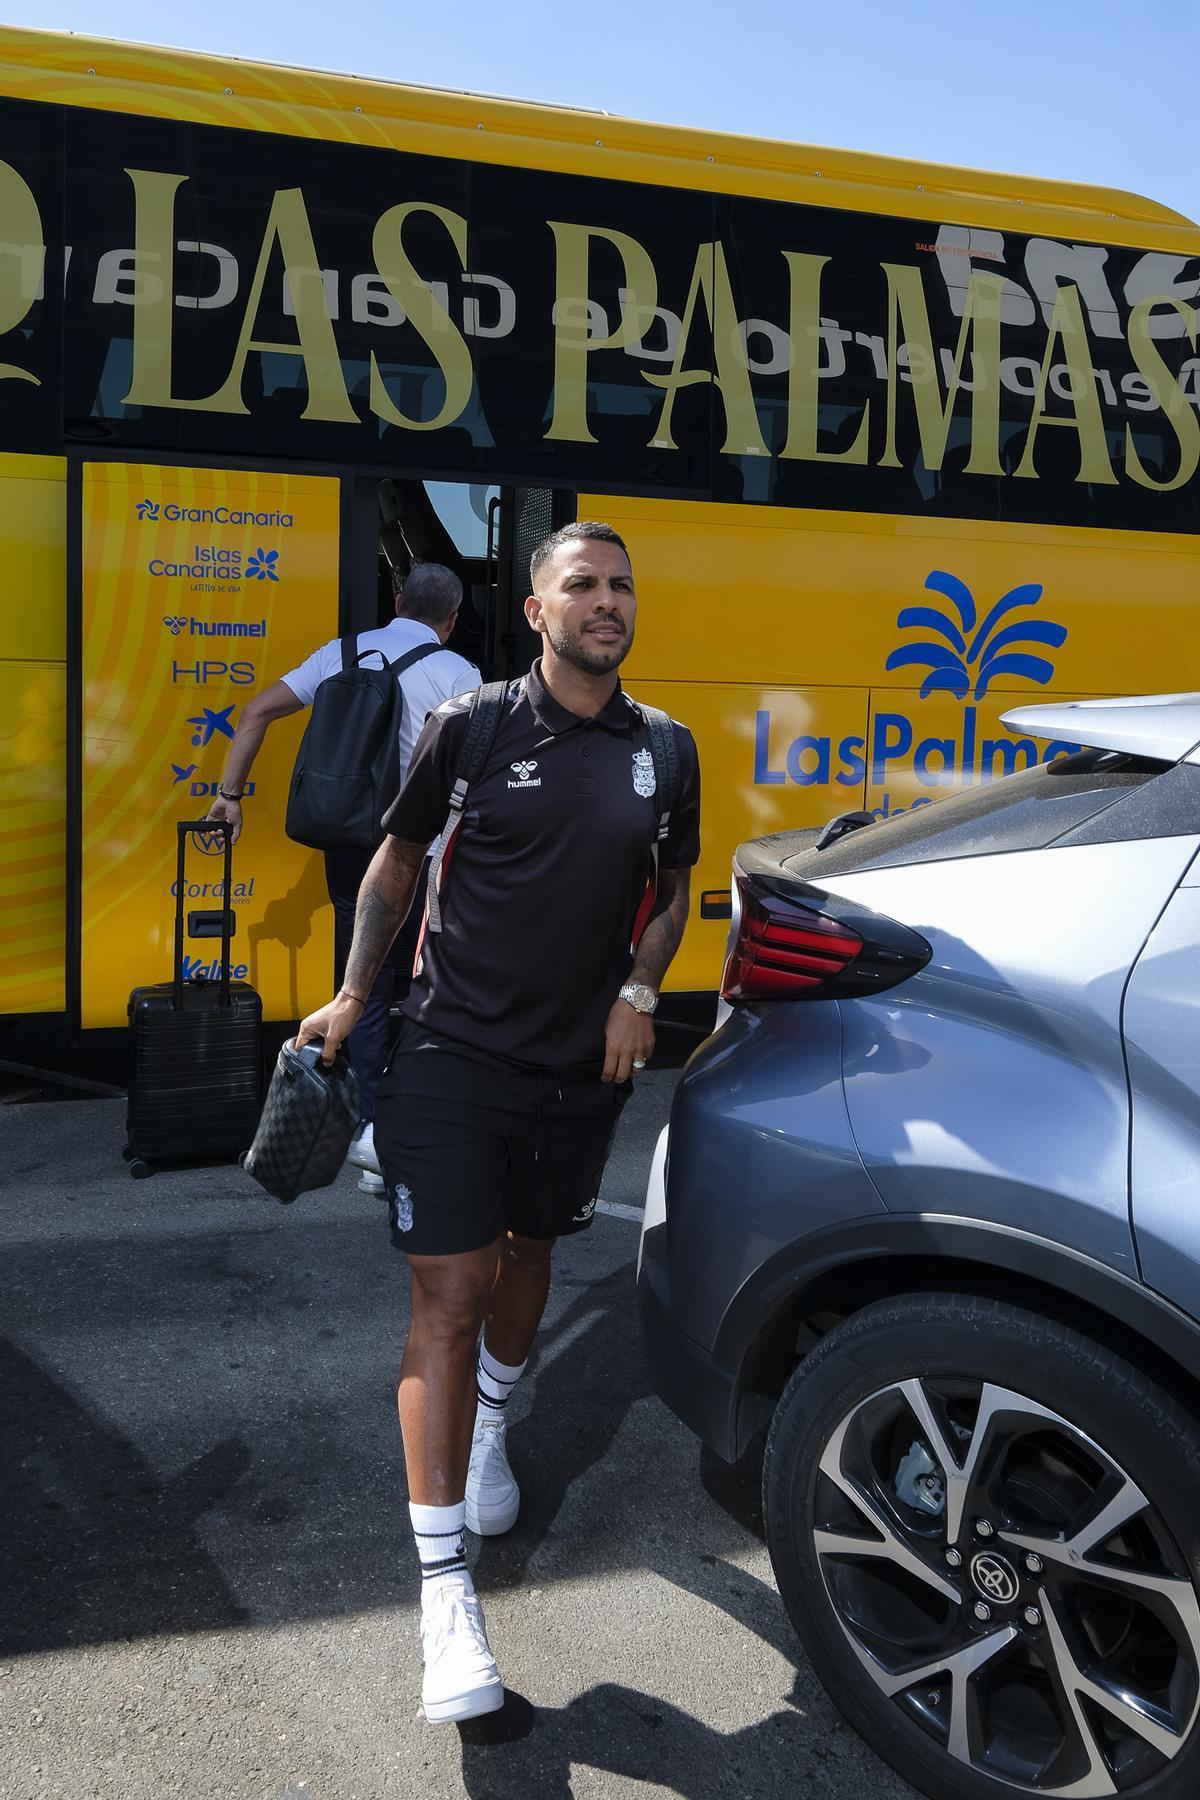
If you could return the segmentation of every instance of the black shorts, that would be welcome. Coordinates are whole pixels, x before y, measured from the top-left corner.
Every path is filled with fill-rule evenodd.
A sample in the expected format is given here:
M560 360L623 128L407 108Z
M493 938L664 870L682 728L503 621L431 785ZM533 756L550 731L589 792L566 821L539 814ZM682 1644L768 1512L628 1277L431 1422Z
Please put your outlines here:
M601 1082L601 1063L562 1071L542 1070L504 1060L406 1021L378 1091L374 1139L387 1187L395 1243L410 1254L438 1256L468 1252L489 1245L506 1231L543 1240L577 1232L590 1225L619 1114L633 1086Z

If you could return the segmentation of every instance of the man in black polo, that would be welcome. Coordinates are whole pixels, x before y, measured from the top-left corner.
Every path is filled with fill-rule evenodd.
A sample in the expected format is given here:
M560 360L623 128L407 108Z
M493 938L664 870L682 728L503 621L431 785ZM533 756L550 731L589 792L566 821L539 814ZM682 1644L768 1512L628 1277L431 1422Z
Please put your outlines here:
M442 866L439 931L426 933L397 1048L379 1091L375 1139L389 1189L394 1236L410 1256L413 1313L398 1386L412 1522L423 1570L424 1709L431 1720L459 1720L500 1707L504 1694L464 1557L464 1528L498 1534L515 1523L520 1495L505 1453L504 1405L523 1369L546 1303L554 1239L588 1226L620 1107L653 1048L652 1009L687 920L690 870L698 857L699 769L691 733L674 725L683 778L654 876L655 773L647 726L616 675L632 643L637 604L626 546L608 525L582 523L562 528L534 552L526 615L544 651L527 677L510 685L495 740ZM429 717L403 787L386 820L389 835L363 880L344 986L332 1003L301 1025L300 1042L323 1036L327 1061L355 1023L361 1002L409 909L427 848L445 825L470 704L460 696Z

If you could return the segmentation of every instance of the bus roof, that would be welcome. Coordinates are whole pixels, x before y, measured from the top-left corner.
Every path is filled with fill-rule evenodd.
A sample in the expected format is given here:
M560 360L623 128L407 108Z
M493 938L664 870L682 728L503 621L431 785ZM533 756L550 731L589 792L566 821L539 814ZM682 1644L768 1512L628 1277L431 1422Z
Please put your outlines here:
M410 85L168 48L0 25L0 93L16 97L459 158L866 211L1031 232L1054 232L1138 245L1200 250L1200 227L1171 208L1125 191L1036 177L971 170L875 154L822 148L689 127L645 123L597 111Z

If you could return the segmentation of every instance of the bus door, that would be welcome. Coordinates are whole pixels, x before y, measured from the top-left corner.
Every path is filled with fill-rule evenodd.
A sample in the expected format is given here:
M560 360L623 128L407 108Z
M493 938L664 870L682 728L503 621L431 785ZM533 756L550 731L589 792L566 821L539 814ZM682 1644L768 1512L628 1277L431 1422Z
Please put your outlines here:
M394 615L396 585L418 561L437 561L452 569L463 581L464 603L449 645L479 668L485 680L513 678L527 671L538 652L538 639L525 623L523 605L530 590L529 561L533 549L549 533L575 516L575 495L567 491L395 477L378 482L360 478L351 585L345 631L384 623Z

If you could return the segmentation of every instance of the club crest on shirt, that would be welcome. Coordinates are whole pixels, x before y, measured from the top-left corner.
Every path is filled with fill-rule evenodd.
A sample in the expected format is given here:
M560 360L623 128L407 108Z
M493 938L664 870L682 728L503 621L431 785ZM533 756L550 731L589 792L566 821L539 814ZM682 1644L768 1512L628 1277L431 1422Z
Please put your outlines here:
M656 793L656 781L651 751L643 749L633 753L632 762L633 786L638 796L651 797Z

